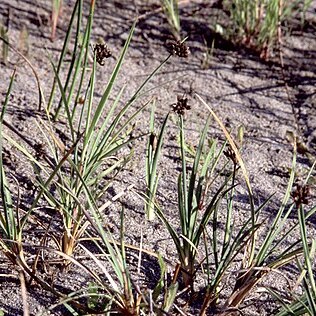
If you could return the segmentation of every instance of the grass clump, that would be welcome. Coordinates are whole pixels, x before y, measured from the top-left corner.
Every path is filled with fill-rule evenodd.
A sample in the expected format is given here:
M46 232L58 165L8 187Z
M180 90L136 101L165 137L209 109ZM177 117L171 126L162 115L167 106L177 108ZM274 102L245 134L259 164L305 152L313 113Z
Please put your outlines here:
M288 33L289 29L286 25L287 21L301 11L303 16L312 2L309 1L294 1L272 0L257 0L253 1L241 0L226 0L224 3L230 14L230 24L226 30L228 37L248 47L259 51L262 58L267 59L281 40L282 33ZM299 2L303 2L301 6Z
M309 238L308 236L307 219L315 213L315 207L309 210L306 210L306 205L308 204L310 196L310 188L308 183L311 175L316 163L314 163L306 179L303 184L297 184L292 194L298 215L298 221L303 249L303 259L297 259L296 264L301 272L296 285L300 282L303 290L303 294L299 296L292 294L291 296L294 302L290 302L283 298L281 294L277 293L273 290L269 289L269 292L280 302L282 307L276 316L295 315L315 315L316 311L316 281L314 273L315 257L316 242L315 238Z
M0 214L0 227L2 234L0 241L0 247L2 251L5 255L12 263L18 265L25 263L24 256L22 244L22 235L21 224L19 216L18 205L14 207L11 193L7 179L4 167L3 156L3 139L2 135L3 123L4 116L13 84L16 71L14 71L11 77L10 83L3 106L1 113L0 122L0 190L1 194L2 206L3 210Z
M169 223L160 207L157 207L157 213L164 223L170 234L176 247L180 263L180 269L183 281L185 287L193 287L194 278L196 271L195 263L199 245L202 239L203 233L211 218L211 215L220 203L222 198L225 193L228 178L218 188L214 196L208 204L206 198L210 180L210 176L214 170L218 161L220 154L216 153L216 143L213 144L204 160L201 169L200 168L203 148L208 127L208 122L206 123L200 138L200 142L197 148L192 169L190 176L187 175L187 166L185 148L185 143L183 114L184 108L174 110L179 114L180 145L181 151L182 171L178 179L178 212L179 216L181 233L179 235L176 231Z

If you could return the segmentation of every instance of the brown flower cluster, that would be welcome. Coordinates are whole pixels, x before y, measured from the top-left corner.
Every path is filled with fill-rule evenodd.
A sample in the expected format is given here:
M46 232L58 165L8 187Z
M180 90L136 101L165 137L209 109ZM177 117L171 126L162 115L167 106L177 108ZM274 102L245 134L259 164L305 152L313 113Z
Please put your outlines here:
M303 185L297 184L294 190L291 194L295 204L296 204L297 208L301 206L303 204L308 204L310 195L310 187L307 185Z
M172 110L179 115L184 115L185 111L190 110L191 108L191 107L188 103L188 99L184 97L180 96L177 96L177 102L171 105L172 106Z
M235 166L236 165L237 165L238 162L237 157L234 151L231 147L230 145L228 148L227 146L227 149L223 152L225 156L229 159L231 159Z
M104 59L108 58L112 56L112 54L107 45L103 44L96 44L94 47L94 52L96 55L96 61L102 66L105 64Z
M173 42L169 42L166 44L167 50L171 55L176 55L179 57L187 58L189 55L189 48L186 44L185 42L177 41L171 41Z

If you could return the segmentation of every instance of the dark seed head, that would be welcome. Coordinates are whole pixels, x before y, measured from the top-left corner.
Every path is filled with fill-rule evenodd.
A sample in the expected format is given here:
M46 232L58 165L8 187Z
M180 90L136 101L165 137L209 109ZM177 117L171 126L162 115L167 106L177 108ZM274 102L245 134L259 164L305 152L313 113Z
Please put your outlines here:
M169 42L166 44L167 50L171 55L176 55L179 57L187 58L189 55L189 48L186 44L185 42L177 41L171 41L173 42Z
M112 56L112 54L107 45L103 44L96 44L93 50L96 55L96 61L102 66L105 64L104 59Z
M35 143L34 146L36 160L37 158L38 160L44 157L45 155L45 145L42 143Z
M37 160L38 160L44 157L45 155L45 148L43 143L36 143L34 144L35 156Z
M188 103L188 98L183 97L181 96L177 96L177 102L171 105L172 106L172 110L179 115L184 115L185 111L190 110L191 108L191 107Z
M294 191L291 194L295 204L296 204L297 208L301 206L303 204L308 204L310 195L310 186L306 185L297 184L295 187Z
M231 147L230 145L224 152L223 152L225 156L229 159L231 159L235 166L236 164L237 166L238 161L235 153Z

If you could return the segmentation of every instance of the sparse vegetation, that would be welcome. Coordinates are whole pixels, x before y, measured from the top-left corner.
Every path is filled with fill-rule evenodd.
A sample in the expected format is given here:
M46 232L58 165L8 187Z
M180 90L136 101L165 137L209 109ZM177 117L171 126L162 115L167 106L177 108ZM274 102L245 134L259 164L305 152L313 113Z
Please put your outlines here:
M261 57L267 59L272 52L276 47L282 33L284 32L288 33L289 29L287 25L287 21L300 11L303 17L311 4L311 1L294 1L272 0L258 0L254 1L240 0L225 0L224 2L230 14L230 24L227 26L226 31L227 36L235 41L260 52Z
M115 87L132 39L136 22L132 26L119 56L100 97L96 94L97 73L113 54L107 44L96 44L93 40L93 22L96 6L92 0L86 20L83 11L83 0L76 0L57 66L53 57L49 56L53 77L48 104L39 88L44 118L37 117L38 128L45 143L40 145L35 156L22 139L16 139L5 131L4 124L17 70L13 71L1 110L0 122L0 250L10 264L26 278L26 286L35 281L44 290L49 291L58 299L57 303L46 308L49 312L62 305L74 315L223 315L234 315L253 292L258 284L270 274L290 263L296 265L303 294L291 297L293 302L286 301L278 291L266 288L279 306L275 315L316 315L316 288L313 267L315 259L316 240L308 236L307 220L316 213L316 205L306 207L310 199L309 182L315 167L314 162L303 184L295 184L297 157L297 140L293 139L293 158L288 174L289 178L283 199L273 205L270 219L263 212L270 202L270 198L259 203L254 195L249 176L242 157L243 127L237 131L237 142L221 120L199 94L195 95L199 103L209 114L205 121L197 144L188 150L185 120L192 110L191 99L185 93L177 96L161 123L155 118L156 100L145 87L159 71L175 58L189 58L189 49L186 42L180 38L180 21L177 1L164 0L162 4L176 40L168 43L165 57L156 68L148 69L148 74L136 91L123 98L125 87ZM172 248L178 257L171 260L158 253L144 249L142 230L136 245L126 243L126 220L129 210L119 204L120 213L116 231L112 231L104 211L108 204L102 204L112 182L121 175L134 156L135 142L147 140L144 174L146 186L143 191L132 191L133 196L143 202L145 225L156 225L160 223L170 236L168 247ZM293 3L287 4L280 1L235 1L224 1L230 12L233 26L230 36L234 36L245 45L259 49L266 59L277 39L277 31L295 9ZM170 117L176 117L176 130L179 135L179 161L174 161L175 169L179 167L177 183L177 211L171 221L170 214L156 196L159 191L159 162L169 139L165 138ZM4 148L8 144L20 152L33 171L34 191L30 205L21 207L19 183L4 164ZM47 267L53 264L64 273L73 266L87 274L87 282L76 292L64 292L49 281ZM143 258L146 254L159 266L160 272L149 285L144 277ZM151 106L148 131L136 132L133 123L137 116ZM240 211L236 191L243 187L249 215L235 226ZM26 242L27 226L33 227L35 221L44 232L33 246ZM52 36L53 40L62 1L53 1ZM224 142L209 134L209 126L214 120L224 136ZM39 212L44 209L54 210L48 221L42 219ZM55 127L62 120L64 124L64 139L58 136ZM294 229L299 229L301 238L294 241L289 238ZM8 38L4 28L0 27L1 36L6 50ZM300 7L304 15L311 2L307 1ZM296 213L296 222L289 227L288 219ZM128 259L131 254L135 255L138 264ZM7 62L7 52L2 61ZM154 129L160 124L159 133ZM141 106L133 107L138 101Z

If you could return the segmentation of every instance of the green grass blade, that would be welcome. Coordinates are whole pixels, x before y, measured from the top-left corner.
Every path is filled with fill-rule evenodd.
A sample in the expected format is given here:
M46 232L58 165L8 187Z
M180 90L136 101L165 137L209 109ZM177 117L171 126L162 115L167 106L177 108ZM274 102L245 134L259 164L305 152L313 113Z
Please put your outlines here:
M162 146L167 124L169 116L169 114L168 114L165 119L162 125L160 133L158 137L156 150L155 148L154 153L154 155L152 163L151 172L154 176L156 173L157 169L157 165L160 157L161 151Z
M298 214L299 220L300 230L302 241L304 253L305 263L307 270L309 278L309 282L310 286L307 286L307 293L308 297L315 297L310 301L313 302L310 306L312 310L316 312L316 306L315 302L316 296L316 286L315 279L313 271L313 265L310 257L310 253L307 236L307 229L305 221L306 221L305 217L305 213L304 209L302 205L300 205ZM315 252L315 238L312 243L312 248L311 253Z
M67 52L71 36L71 32L75 18L76 14L77 9L78 10L77 19L77 27L75 40L74 49L72 55L72 59L70 64L65 86L64 85L64 89L66 89L71 76L71 71L73 68L74 62L75 60L79 37L81 25L82 13L82 0L77 0L74 7L69 23L62 49L59 60L57 68L57 72L59 76L59 74ZM54 97L55 90L56 86L56 79L55 77L49 98L49 99L47 107L47 111L50 112L51 107Z
M270 228L268 233L261 246L256 256L256 259L257 265L261 265L262 261L263 263L268 250L275 238L279 233L283 225L280 225L280 220L284 212L284 210L287 204L290 197L291 191L293 184L295 175L296 157L296 151L294 150L291 173L286 192L281 205L277 214Z
M15 77L16 69L14 69L13 73L12 73L8 89L6 95L5 100L2 107L0 118L0 186L1 198L3 206L3 213L5 214L0 213L0 224L2 229L5 233L7 239L15 240L16 234L15 228L16 228L13 208L13 204L12 199L7 180L5 174L3 162L3 134L2 130L3 122L4 117Z
M99 149L104 147L104 144L108 143L108 140L110 136L116 125L115 126L110 125L110 127L108 127L108 124L120 100L125 88L125 85L120 91L116 97L113 103L108 111L106 116L98 132L96 134L95 132L95 137L90 141L88 150L95 155L98 151ZM107 126L108 128L106 131ZM94 159L89 159L92 160Z
M56 68L51 59L50 60L51 64L57 81L62 98L65 108L67 116L67 119L71 134L72 141L74 141L75 137L75 132L74 123L72 119L70 108L69 100L67 100L65 92L60 79Z
M183 253L182 252L181 240L180 239L178 235L171 225L167 218L165 216L163 212L159 207L160 206L155 205L156 209L156 212L158 216L162 221L165 225L174 243L179 254Z
M0 123L3 124L3 121L7 106L8 102L9 102L9 98L11 94L12 89L14 80L15 78L16 70L15 68L11 76L9 85L4 102L2 108L0 118Z
M66 104L64 100L61 100L70 108L71 99L73 95L77 79L80 69L81 71L81 77L80 84L79 88L81 89L82 82L85 72L86 68L86 64L88 55L90 39L91 31L93 20L95 1L92 1L90 7L89 15L80 51L79 55L73 68L70 69L71 72L74 71L73 78L69 91ZM55 112L53 119L57 120L62 103L60 103ZM69 123L70 124L74 123L72 121L73 115L67 115L67 119L70 120ZM82 60L84 56L85 52L85 57L83 67L82 66ZM61 91L66 91L68 90L66 85L66 90L64 86ZM68 86L68 82L67 83Z
M168 313L174 302L176 297L176 295L178 291L178 283L172 283L168 288L166 293L163 305L163 311L167 313Z
M229 180L229 178L228 177L225 181L216 192L207 207L203 215L199 225L194 236L193 243L197 246L200 240L203 232L203 231L208 223L213 212L217 206L218 206L222 199L225 194L234 188L235 187L231 187L226 190L224 190Z
M164 136L169 115L168 113L162 125L160 133L158 137L157 144L151 144L151 137L154 136L153 131L154 123L152 120L150 124L151 134L148 142L147 159L147 188L148 201L146 207L147 216L149 220L153 220L154 216L154 208L153 203L158 184L157 166L160 156L163 143Z
M181 189L178 193L179 197L178 196L179 202L179 210L181 222L181 230L183 235L185 236L189 236L190 232L188 231L189 229L189 213L187 185L187 174L186 167L187 169L185 150L185 145L184 126L183 117L181 114L179 117L180 139L180 144L181 160L182 166L181 177L178 179L181 179Z
M195 189L201 158L204 145L207 134L208 128L209 127L210 115L205 124L201 134L198 146L196 151L191 174L189 181L188 196L188 234L189 232L188 238L192 240L194 235L197 216L198 208L199 203L200 205L200 200L196 200L197 195L196 194ZM203 174L200 176L203 177Z
M98 105L94 115L92 119L91 124L87 133L86 139L89 141L96 126L97 125L103 111L105 105L109 97L113 87L113 85L120 70L125 56L129 45L132 38L135 27L135 23L134 22L131 29L120 56L114 69L112 73L107 86Z
M162 256L159 253L158 256L158 262L160 269L160 277L153 291L152 296L154 302L156 301L161 293L161 292L164 287L165 281L164 283L165 276L167 269L167 267L164 261Z

